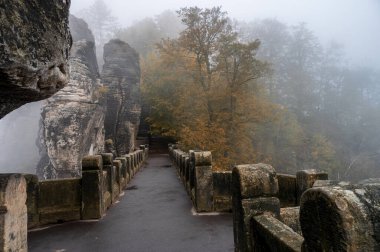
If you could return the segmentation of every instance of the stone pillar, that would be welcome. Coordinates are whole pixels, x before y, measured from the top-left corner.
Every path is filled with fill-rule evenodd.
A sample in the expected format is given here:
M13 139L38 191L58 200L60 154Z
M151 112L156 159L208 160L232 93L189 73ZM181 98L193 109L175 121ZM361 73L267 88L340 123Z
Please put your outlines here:
M113 165L113 154L111 153L103 153L102 155L101 153L103 160L103 168L107 173L107 190L110 194L111 199L110 199L112 204L113 203L118 195L118 192L114 191L114 187L113 185L116 178L116 170L114 166Z
M119 157L115 159L118 160L121 162L121 176L120 181L121 179L120 186L120 191L122 191L126 186L128 182L127 162L127 161L126 157Z
M119 196L122 190L122 164L120 160L115 160L113 161L113 165L115 168L115 175L114 188L115 194L117 193L118 195L114 197L117 198Z
M275 170L272 166L265 164L250 164L246 165L239 165L234 168L232 174L232 184L231 184L233 208L233 215L234 237L235 251L245 252L250 251L254 251L254 244L251 238L250 225L250 219L254 216L265 214L279 218L280 210L280 200L276 197L278 194L278 183Z
M93 156L87 156L82 159L82 198L81 219L87 220L88 219L98 219L102 217L104 213L105 208L103 200L103 161L101 155L97 155Z
M26 182L24 177L20 174L0 174L0 246L0 251L16 251L25 252L28 250L27 241L27 211L26 200L27 196L26 189Z
M213 211L213 186L212 163L212 156L210 151L200 151L198 152L194 152L195 162L194 161L195 169L195 207L198 212L208 212Z
M328 179L328 175L327 173L322 171L318 171L314 169L310 169L308 170L302 170L297 172L296 175L297 198L297 205L299 205L301 196L307 189L312 188L315 181L318 180L326 180Z
M190 187L189 178L190 160L190 158L188 154L185 159L185 186L187 191L189 195L191 195L191 191Z
M302 232L305 239L304 246L305 251L364 251L369 252L380 251L380 206L379 202L380 198L380 179L355 184L331 183L327 186L315 187L306 191L301 197L300 214L300 219Z
M195 152L192 150L190 150L189 153L190 157L189 170L189 180L190 192L191 198L194 202L195 200L195 188L194 190L195 184Z
M26 203L27 207L28 219L28 229L35 227L39 225L39 216L38 207L39 187L39 183L37 175L28 174L24 174L24 177L26 181L27 198Z
M127 178L127 185L131 180L133 175L132 166L132 161L131 156L132 155L128 154L126 156L125 154L126 162Z

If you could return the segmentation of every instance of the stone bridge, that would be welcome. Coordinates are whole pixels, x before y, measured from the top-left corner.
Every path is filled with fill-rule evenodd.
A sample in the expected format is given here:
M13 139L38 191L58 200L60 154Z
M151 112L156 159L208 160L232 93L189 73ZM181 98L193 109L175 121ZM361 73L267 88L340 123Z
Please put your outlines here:
M122 41L114 40L106 45L104 66L102 76L109 89L108 93L96 85L99 81L92 38L82 39L82 35L92 36L86 25L77 20L84 27L70 35L68 20L70 0L34 1L0 1L0 118L23 104L47 98L66 86L45 108L45 115L51 112L52 116L44 118L45 129L42 140L50 159L45 162L68 159L61 168L55 170L48 165L43 165L41 180L34 174L0 174L0 251L14 252L31 251L243 251L380 251L380 179L370 179L354 184L329 180L326 173L314 170L299 171L296 175L279 174L268 164L239 164L230 172L215 172L212 167L212 155L210 151L182 151L175 145L169 145L169 153L149 155L149 146L135 144L141 111L138 103L140 70L137 53ZM69 141L63 141L67 135L56 137L68 128L73 129ZM104 135L110 139L107 152L103 150ZM103 94L107 99L107 114L102 106ZM70 71L69 62L78 69ZM88 153L103 153L99 155L84 156ZM67 164L72 164L73 169L68 169ZM87 84L78 89L78 84ZM126 81L131 85L120 85ZM56 126L58 131L50 130Z

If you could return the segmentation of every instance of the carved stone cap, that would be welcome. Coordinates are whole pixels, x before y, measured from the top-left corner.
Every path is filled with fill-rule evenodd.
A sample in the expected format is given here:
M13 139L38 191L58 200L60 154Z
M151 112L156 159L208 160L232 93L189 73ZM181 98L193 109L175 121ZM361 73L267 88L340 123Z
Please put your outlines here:
M277 196L278 192L278 182L275 169L271 165L261 163L255 164L237 165L233 170L234 186L237 186L236 182L240 186L241 198L244 199L249 198Z

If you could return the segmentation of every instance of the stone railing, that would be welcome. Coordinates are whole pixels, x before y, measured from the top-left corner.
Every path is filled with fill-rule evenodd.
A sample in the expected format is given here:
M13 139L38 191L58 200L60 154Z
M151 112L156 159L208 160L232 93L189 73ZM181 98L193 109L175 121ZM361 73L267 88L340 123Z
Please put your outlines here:
M111 204L117 201L118 198L129 182L141 167L143 163L148 157L148 147L141 145L139 150L114 159L112 154L108 153L97 155L84 157L82 161L82 178L76 179L67 179L38 181L37 175L25 174L0 174L0 251L27 251L27 229L33 228L47 224L59 223L67 221L78 220L98 219L102 217Z
M195 209L199 212L210 212L214 211L221 212L232 212L232 194L231 187L232 171L212 171L212 156L210 151L194 151L184 152L177 148L176 144L169 144L169 154L178 171L178 173L185 187L193 202ZM277 196L280 201L281 207L295 207L299 205L299 201L302 194L305 190L312 187L313 183L317 180L323 180L328 178L327 173L321 172L314 170L305 170L297 172L298 175L276 174L279 189Z
M380 251L380 207L379 203L380 197L380 180L367 180L355 185L350 183L328 181L326 173L308 170L298 172L296 176L277 174L270 165L262 164L240 165L234 168L232 174L232 187L235 251ZM300 206L293 207L299 202ZM293 206L282 208L280 206Z
M212 170L212 156L210 151L190 151L186 153L180 150L175 145L169 144L169 154L178 171L178 173L189 195L197 212L211 212L215 211L220 212L228 212L232 211L232 196L230 188L232 172L216 172Z

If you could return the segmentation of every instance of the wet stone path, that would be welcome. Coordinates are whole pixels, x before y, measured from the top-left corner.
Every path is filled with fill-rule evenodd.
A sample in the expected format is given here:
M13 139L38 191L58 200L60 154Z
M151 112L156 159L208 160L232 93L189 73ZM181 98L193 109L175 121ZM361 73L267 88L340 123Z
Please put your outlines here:
M105 252L109 251L116 252L120 251L137 252L155 252L218 251L233 251L233 244L232 215L227 214L210 216L200 215L193 215L191 202L174 169L167 154L155 154L150 157L145 165L130 183L118 203L114 205L107 211L107 215L98 221L70 222L35 231L28 232L28 245L31 252L53 251L94 252L100 251Z

